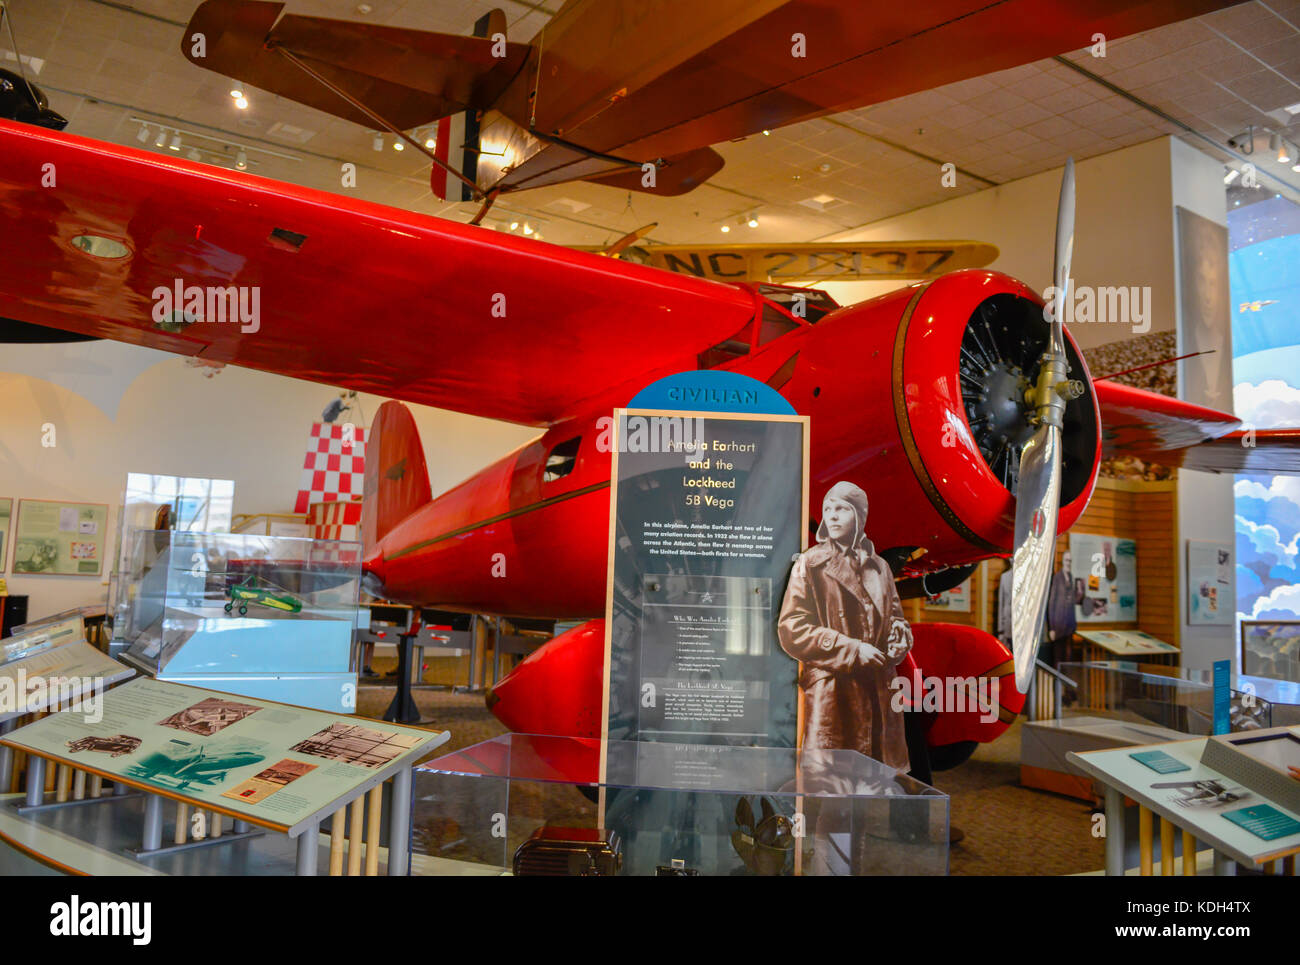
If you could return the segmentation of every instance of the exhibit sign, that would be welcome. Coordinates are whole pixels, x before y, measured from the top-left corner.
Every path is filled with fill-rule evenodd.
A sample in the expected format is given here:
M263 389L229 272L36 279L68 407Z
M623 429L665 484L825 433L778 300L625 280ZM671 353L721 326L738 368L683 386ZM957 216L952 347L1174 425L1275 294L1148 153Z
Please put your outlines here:
M1233 557L1231 544L1188 539L1186 546L1187 560L1187 621L1189 625L1231 625L1234 621L1235 594L1233 588Z
M972 581L969 577L961 583L930 597L925 598L924 607L928 610L940 610L965 613L971 612L971 601L972 597L971 588Z
M0 572L2 572L7 558L9 542L9 534L11 529L13 500L8 497L0 497Z
M1229 733L1231 727L1230 713L1231 701L1230 679L1231 675L1231 660L1215 660L1212 665L1213 695L1213 733L1217 735Z
M794 746L797 734L797 664L777 645L776 622L783 589L794 557L805 547L807 530L808 418L791 414L619 409L611 422L612 476L609 575L606 622L604 736L610 739L693 743Z
M1135 622L1137 618L1137 541L1114 536L1071 532L1069 538L1076 619L1078 623L1119 622Z
M98 577L102 570L106 537L108 509L107 504L64 502L34 499L20 499L12 540L14 545L12 569L15 574L89 575Z
M78 712L55 713L4 736L4 744L111 778L120 777L164 795L199 803L250 822L294 834L300 825L346 795L401 766L409 766L448 739L449 734L329 713L140 677L105 693L95 721Z
M1140 655L1159 655L1179 652L1179 648L1139 630L1078 630L1079 636L1121 657Z

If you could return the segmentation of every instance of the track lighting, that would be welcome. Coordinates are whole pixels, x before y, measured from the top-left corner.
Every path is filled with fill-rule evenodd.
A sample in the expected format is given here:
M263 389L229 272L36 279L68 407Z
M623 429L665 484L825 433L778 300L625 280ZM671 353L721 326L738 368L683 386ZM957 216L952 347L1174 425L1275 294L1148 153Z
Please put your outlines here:
M720 229L722 233L729 233L731 229L729 225L723 224Z
M175 133L172 138L169 145L170 150L178 152L182 145L182 140L179 133Z
M756 228L759 223L756 214L751 214L747 222L748 227L752 228Z
M145 125L141 125L136 139L141 143L143 143L147 141L149 133L149 128Z
M161 148L166 144L167 138L166 130L161 128L154 142L154 147Z
M242 148L237 152L236 159L236 168L240 170L245 170L247 166L247 157L246 153Z
M401 140L395 139L394 141L393 148L395 151L400 152L404 150L405 146Z
M383 150L384 143L383 134L376 132L373 137L372 146L377 153Z

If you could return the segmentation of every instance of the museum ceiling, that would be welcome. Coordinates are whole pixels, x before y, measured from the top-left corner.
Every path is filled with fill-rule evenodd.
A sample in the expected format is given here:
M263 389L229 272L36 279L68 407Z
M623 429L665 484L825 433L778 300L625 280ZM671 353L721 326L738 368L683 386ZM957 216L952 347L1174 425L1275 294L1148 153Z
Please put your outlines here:
M1056 167L1068 156L1082 159L1172 133L1209 152L1252 124L1300 141L1300 0L1258 0L1109 43L1103 59L1086 49L719 146L727 166L688 196L664 199L576 182L513 195L499 201L486 223L499 228L525 224L557 244L601 244L648 222L659 222L650 242L691 243L722 240L722 225L733 226L727 241L810 241L835 236L883 218ZM247 110L236 109L224 78L191 65L180 53L181 35L197 0L8 0L21 54L72 133L138 147L143 121L150 125L144 148L168 152L171 142L154 147L159 124L181 132L180 153L232 168L241 149L253 174L337 192L342 161L358 165L358 197L465 221L478 206L439 202L428 187L428 162L414 151L374 150L374 132L272 95L250 90ZM562 3L510 0L289 0L294 13L462 34L493 5L505 8L511 40L530 40ZM1256 163L1280 175L1300 198L1300 173L1260 158ZM956 188L942 188L936 165L953 162L959 173ZM8 38L0 33L0 64L14 59ZM1264 191L1288 190L1265 178ZM742 224L756 214L757 228Z

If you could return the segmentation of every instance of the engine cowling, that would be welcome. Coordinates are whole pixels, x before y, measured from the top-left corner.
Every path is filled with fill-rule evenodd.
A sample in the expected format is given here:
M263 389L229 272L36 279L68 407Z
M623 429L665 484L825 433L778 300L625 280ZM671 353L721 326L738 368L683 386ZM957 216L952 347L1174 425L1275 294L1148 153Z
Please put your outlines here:
M814 519L826 491L839 479L849 479L865 489L871 502L867 530L878 551L900 550L910 573L922 573L1008 553L1013 549L1016 478L1020 447L1032 432L1023 391L1033 384L1048 333L1041 300L1027 285L999 272L973 270L957 272L828 314L801 353L800 366L782 393L811 418L814 450L811 511ZM1060 532L1069 528L1086 507L1094 485L1101 452L1099 410L1083 358L1067 334L1071 376L1084 384L1084 394L1066 406ZM836 408L861 414L857 420L831 417ZM854 380L841 377L846 365L858 370Z

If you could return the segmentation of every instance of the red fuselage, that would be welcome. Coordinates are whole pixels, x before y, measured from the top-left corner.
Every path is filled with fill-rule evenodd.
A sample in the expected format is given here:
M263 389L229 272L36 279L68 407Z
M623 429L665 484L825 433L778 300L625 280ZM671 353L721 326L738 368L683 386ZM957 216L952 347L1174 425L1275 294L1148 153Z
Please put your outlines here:
M755 293L755 319L708 358L692 356L644 374L640 384L625 386L616 397L593 399L583 413L561 423L410 514L368 549L366 565L390 599L503 615L579 618L604 614L609 522L610 454L597 445L598 421L627 403L640 387L673 372L713 365L772 384L811 424L810 519L818 520L824 493L841 478L861 486L871 499L867 531L879 550L906 546L919 554L909 568L915 574L1011 553L1015 503L1012 489L993 474L977 445L965 413L958 370L963 336L977 308L992 295L1005 294L1043 304L1030 288L1000 272L960 271L825 314L813 324L796 319ZM1088 393L1080 481L1061 505L1060 532L1069 528L1088 504L1101 453L1095 400ZM579 438L574 461L552 459L555 448Z

